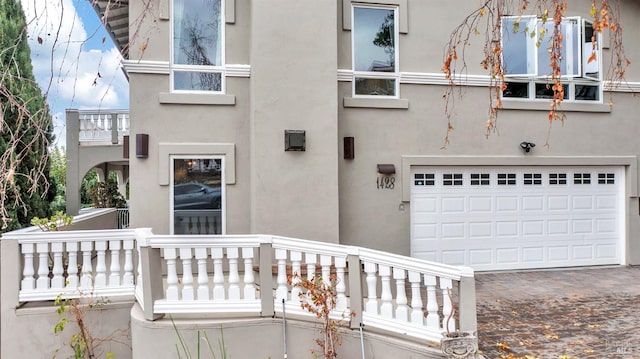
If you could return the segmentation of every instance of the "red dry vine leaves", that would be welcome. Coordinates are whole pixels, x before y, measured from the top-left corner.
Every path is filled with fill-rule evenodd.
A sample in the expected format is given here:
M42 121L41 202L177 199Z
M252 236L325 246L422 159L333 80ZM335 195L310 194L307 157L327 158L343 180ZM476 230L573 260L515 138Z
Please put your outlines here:
M567 2L560 0L484 0L481 5L464 18L462 22L453 30L444 51L444 58L442 70L450 84L444 94L447 129L444 146L449 143L449 134L453 130L452 119L454 115L456 96L462 97L463 87L456 86L463 82L468 70L468 66L465 60L465 52L475 38L482 35L484 57L479 64L489 75L489 96L488 117L486 123L486 135L488 136L497 129L498 110L502 107L501 94L506 89L502 42L501 21L502 17L508 15L524 16L526 14L536 15L543 23L551 22L552 30L548 35L543 28L539 36L551 36L548 49L551 71L548 87L553 91L548 118L550 124L556 120L564 120L566 116L562 113L561 104L565 99L561 67L563 39L561 28L562 19L567 12ZM610 51L611 57L610 66L606 72L607 88L614 88L624 81L626 69L631 63L625 53L622 40L622 27L620 23L620 0L592 0L590 12L593 22L593 51L587 62L596 61L596 36L609 29L611 39Z

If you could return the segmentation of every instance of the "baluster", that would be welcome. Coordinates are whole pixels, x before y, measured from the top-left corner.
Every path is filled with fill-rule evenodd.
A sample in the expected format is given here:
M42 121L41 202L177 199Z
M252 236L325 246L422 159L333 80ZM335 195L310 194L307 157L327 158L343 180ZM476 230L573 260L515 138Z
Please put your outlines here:
M286 267L287 251L284 249L275 249L275 258L277 262L277 282L276 299L279 304L283 299L287 301L287 296L288 292L286 276Z
M91 258L92 254L93 246L93 241L83 241L80 245L83 257L81 273L80 286L82 291L87 291L91 289L93 285L93 266Z
M337 295L336 302L336 310L340 313L344 313L347 309L346 289L345 278L346 258L341 257L337 257L334 259L336 271L336 291Z
M175 301L179 300L178 279L177 273L176 262L177 253L176 248L164 248L164 257L166 261L167 265L167 280L166 299L170 301Z
M242 248L242 256L244 260L244 300L256 300L256 289L254 284L253 261L254 252L253 248Z
M141 265L142 261L141 252L142 252L138 242L136 240L137 252L137 256L138 260L137 262L136 285L136 291L140 290L140 295L142 295L142 267Z
M191 267L192 259L192 252L191 248L180 248L179 251L180 259L182 263L183 270L182 279L182 300L191 301L195 299L194 295L193 278L192 265Z
M133 262L133 256L134 240L130 239L128 240L124 240L123 246L125 253L124 273L123 278L123 285L134 285Z
M214 283L213 292L213 300L225 300L224 276L222 263L223 257L223 248L211 248L211 252L213 260L214 266L213 285Z
M367 302L365 307L365 311L371 314L377 315L378 313L377 287L376 264L369 262L364 262L364 269L366 274L367 292Z
M456 327L455 322L455 318L453 315L452 303L451 299L452 279L440 278L440 288L442 292L443 301L443 310L442 308L443 315L442 324L442 328L450 332L454 332Z
M291 291L291 301L298 303L301 301L300 295L301 289L297 284L302 281L301 276L301 268L302 252L298 251L290 251L290 257L292 264L291 282L292 286Z
M406 289L405 284L405 270L393 267L393 277L395 281L396 285L396 303L395 318L400 321L404 322L408 322L409 318L409 309L407 305Z
M331 285L330 278L330 272L332 261L332 257L328 255L320 255L321 273L322 278L325 285L329 286Z
M427 327L437 329L441 328L440 327L438 309L439 309L437 299L436 290L436 286L437 282L435 276L425 275L424 278L424 283L426 287L427 297L427 304L426 308L428 313L426 320Z
M107 241L95 241L95 248L97 255L96 272L94 282L94 286L99 288L101 287L105 287L107 283L106 272L106 257Z
M109 286L114 287L120 286L120 280L121 276L120 269L121 271L119 257L120 259L121 241L119 240L110 240L109 243L109 248L111 255L111 261L110 265Z
M78 242L67 242L66 245L67 256L68 256L66 284L67 288L77 289L79 283L78 272L77 254L78 250Z
M228 295L230 300L240 300L239 276L238 269L238 261L239 253L238 248L227 248L226 251L227 256L229 265L229 274L228 278L229 282Z
M49 275L49 270L48 253L49 255L48 243L37 243L36 246L39 258L38 277L36 283L36 289L49 289L50 282Z
M393 296L391 290L390 279L391 281L391 270L389 266L383 265L378 265L378 271L381 281L381 297L380 314L384 317L389 319L393 318L393 303L392 305Z
M316 254L309 253L305 253L305 261L307 265L307 279L310 280L315 276L316 264L317 257Z
M23 278L21 282L21 290L33 290L36 284L34 274L35 274L34 263L34 243L28 244L21 244L21 250L24 256Z
M53 266L52 271L53 277L51 281L51 288L58 289L64 288L65 283L64 272L63 259L64 243L60 242L51 243L51 251L53 254Z
M198 270L197 279L198 286L197 295L197 300L210 300L209 283L209 279L208 275L206 262L208 254L207 253L207 248L195 248L195 257L197 261L197 266Z
M420 288L421 283L421 274L418 272L409 271L409 280L411 287L411 323L420 325L424 325L424 320L423 305Z

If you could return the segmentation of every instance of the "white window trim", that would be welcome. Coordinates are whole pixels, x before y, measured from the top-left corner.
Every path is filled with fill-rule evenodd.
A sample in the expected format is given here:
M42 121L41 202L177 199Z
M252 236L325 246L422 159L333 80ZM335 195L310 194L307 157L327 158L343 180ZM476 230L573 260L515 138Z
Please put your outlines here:
M390 5L362 3L353 3L351 6L351 24L353 24L355 13L354 8L387 9L394 11L394 62L395 72L381 72L355 71L355 61L354 30L351 31L351 58L353 73L352 90L351 94L353 98L390 99L400 99L400 73L399 66L400 62L399 55L399 21L398 17L400 12L398 5ZM356 94L356 78L381 79L394 79L394 96L376 95L362 95Z
M170 14L171 12L170 32L170 93L195 94L226 94L226 68L225 64L226 52L226 0L220 0L220 17L221 31L220 38L222 39L221 50L221 64L217 66L190 65L174 64L174 46L173 42L174 36L174 25L173 21L174 17L174 0L170 0ZM176 90L174 83L174 71L183 71L204 72L213 73L221 73L221 87L220 91L181 90Z
M602 38L601 34L596 34L597 38L596 41L600 44L597 52L599 79L585 76L584 71L583 39L586 24L591 22L583 17L575 16L563 18L577 21L579 30L578 37L580 43L578 47L578 75L565 75L561 76L561 83L568 86L568 91L565 95L564 102L569 103L592 104L603 104L604 84L602 70L603 63L602 58ZM538 71L538 56L537 51L533 57L534 65L534 74L521 74L505 75L505 82L518 83L524 83L528 84L528 97L506 97L501 94L502 101L519 101L548 102L549 99L541 98L537 98L535 89L536 85L541 83L550 82L551 76L543 76L537 75ZM575 100L575 85L585 85L598 87L598 91L597 100ZM535 19L536 27L535 31L536 35L533 40L534 45L538 40L539 32L537 27L540 20L532 16L522 16L520 20L527 18ZM519 18L516 16L505 16L506 19ZM531 41L527 38L527 46L530 46ZM548 33L544 36L553 36Z
M222 221L221 235L226 235L226 185L225 176L226 171L225 164L226 166L225 156L213 155L201 155L195 154L193 155L169 155L169 162L170 170L169 201L170 205L169 212L170 224L169 222L170 230L170 235L174 235L174 221L175 217L174 212L174 160L177 159L221 159L221 165L221 223Z

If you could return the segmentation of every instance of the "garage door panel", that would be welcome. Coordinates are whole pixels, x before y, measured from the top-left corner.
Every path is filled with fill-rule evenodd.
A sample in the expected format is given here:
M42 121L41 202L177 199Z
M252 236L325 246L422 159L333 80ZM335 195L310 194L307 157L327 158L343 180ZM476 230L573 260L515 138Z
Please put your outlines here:
M590 168L550 167L530 168L516 167L476 168L413 168L412 172L434 179L429 185L413 185L411 198L412 256L452 264L467 264L478 270L489 270L621 263L624 232L624 168L603 166Z
M548 209L551 211L565 211L569 209L569 197L565 195L553 195L547 197Z
M522 199L522 211L542 211L543 209L544 198L540 195L536 195L538 196L523 196Z
M441 204L441 212L444 214L461 213L465 213L465 197L445 197L441 198Z
M472 238L477 239L492 238L492 229L493 223L488 221L486 222L473 222L469 223L469 237Z
M519 200L517 196L496 196L496 212L513 212L518 211L518 204Z

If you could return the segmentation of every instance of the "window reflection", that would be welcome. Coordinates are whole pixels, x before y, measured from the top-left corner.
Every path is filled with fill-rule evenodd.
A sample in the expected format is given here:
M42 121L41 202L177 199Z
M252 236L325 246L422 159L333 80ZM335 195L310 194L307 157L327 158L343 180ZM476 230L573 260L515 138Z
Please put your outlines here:
M222 186L222 160L210 158L194 158L192 159L174 159L173 168L173 192L174 234L222 234Z

